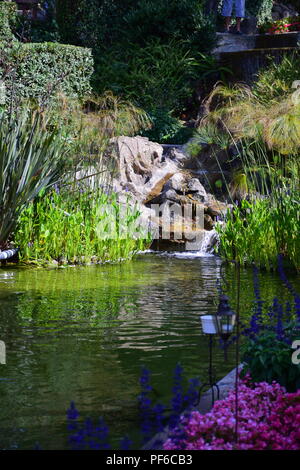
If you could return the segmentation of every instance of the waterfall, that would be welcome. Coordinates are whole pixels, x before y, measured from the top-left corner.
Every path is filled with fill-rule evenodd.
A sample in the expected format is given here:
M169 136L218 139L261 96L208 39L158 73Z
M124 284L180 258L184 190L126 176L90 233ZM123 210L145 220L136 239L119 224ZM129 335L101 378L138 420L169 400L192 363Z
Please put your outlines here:
M139 253L141 254L152 253L162 256L181 258L195 258L209 256L213 256L215 248L219 241L218 233L214 230L207 231L205 230L202 237L199 249L198 250L194 250L190 247L187 242L186 247L186 251L169 251L147 250Z
M212 254L214 250L214 249L217 244L219 240L218 233L214 230L209 230L211 231L206 231L205 235L203 237L201 246L199 251L195 252L200 256L203 255Z

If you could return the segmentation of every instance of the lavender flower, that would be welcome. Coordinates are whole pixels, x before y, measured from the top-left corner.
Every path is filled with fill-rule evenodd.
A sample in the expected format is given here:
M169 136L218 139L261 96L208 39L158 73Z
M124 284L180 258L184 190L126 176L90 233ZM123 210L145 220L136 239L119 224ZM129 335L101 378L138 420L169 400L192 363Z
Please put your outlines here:
M133 443L128 436L125 436L125 437L121 439L120 444L120 450L125 450L123 451L130 450L130 449Z
M151 438L153 429L152 418L152 404L150 399L149 394L152 390L150 383L150 373L148 369L142 367L142 373L140 378L141 392L139 398L139 402L141 421L141 431L143 438L143 442L147 442Z

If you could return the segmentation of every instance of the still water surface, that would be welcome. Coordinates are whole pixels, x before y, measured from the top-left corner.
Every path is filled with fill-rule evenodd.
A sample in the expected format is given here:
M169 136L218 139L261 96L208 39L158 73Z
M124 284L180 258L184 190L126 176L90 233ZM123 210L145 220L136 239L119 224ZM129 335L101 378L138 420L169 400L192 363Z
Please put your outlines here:
M222 266L221 261L216 257L186 258L167 257L154 254L140 255L132 262L122 264L49 270L41 269L0 269L0 339L5 341L7 349L7 365L0 365L0 448L32 449L37 441L43 449L67 449L66 413L70 400L74 400L82 416L95 419L102 415L111 429L113 448L118 448L119 437L138 429L137 397L139 393L139 376L143 365L151 370L153 387L159 400L163 401L170 397L173 370L179 361L184 368L186 377L205 377L208 357L207 339L201 332L199 325L199 314L212 313L216 310L216 281L222 273L226 277L228 291L234 309L236 296L236 274L233 268ZM249 316L253 299L252 270L243 270L241 276L243 317ZM277 275L264 273L261 277L261 288L264 299L270 299L275 295L286 295ZM226 364L221 350L215 348L214 358L218 379L231 370L234 363L232 351Z

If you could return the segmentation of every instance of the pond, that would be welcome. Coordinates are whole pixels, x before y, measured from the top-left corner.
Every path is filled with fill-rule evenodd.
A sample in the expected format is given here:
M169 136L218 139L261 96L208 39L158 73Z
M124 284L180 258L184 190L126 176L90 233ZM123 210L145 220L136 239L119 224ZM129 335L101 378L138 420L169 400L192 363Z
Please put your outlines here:
M0 339L5 341L7 350L7 365L0 365L0 449L32 449L37 441L43 449L67 449L66 414L70 401L74 400L83 418L89 416L93 419L103 416L111 431L113 448L117 449L119 438L130 432L137 436L138 422L137 397L139 393L139 379L142 365L152 371L151 379L158 399L164 402L170 397L173 371L178 361L184 367L186 378L196 377L205 378L208 358L207 338L202 334L199 324L199 314L215 312L217 302L216 280L222 275L227 279L227 288L234 308L236 296L236 274L234 268L223 265L217 257L173 257L144 253L131 262L115 265L92 266L49 270L5 268L0 269ZM252 271L244 269L241 274L242 316L250 315L253 298ZM260 276L263 299L270 299L275 295L287 295L276 274L264 274ZM215 346L214 359L218 378L223 377L234 365L234 350L225 364L222 350Z

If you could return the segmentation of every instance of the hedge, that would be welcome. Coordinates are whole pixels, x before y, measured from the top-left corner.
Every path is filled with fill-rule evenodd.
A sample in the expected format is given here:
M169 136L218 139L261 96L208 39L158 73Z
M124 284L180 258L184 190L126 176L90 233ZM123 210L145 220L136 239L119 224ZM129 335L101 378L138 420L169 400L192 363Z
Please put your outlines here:
M90 49L55 43L12 43L9 47L4 43L0 43L0 69L2 69L2 81L5 82L7 98L14 97L14 99L34 99L40 102L47 100L58 92L62 92L69 96L79 98L91 92L90 79L93 72L93 59Z
M11 27L15 24L16 20L16 4L12 2L1 2L0 5L0 41L11 41L16 40L12 32Z

